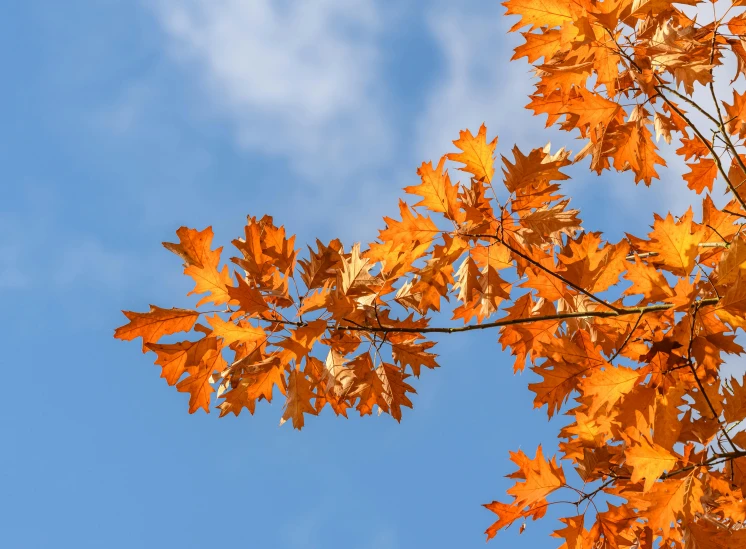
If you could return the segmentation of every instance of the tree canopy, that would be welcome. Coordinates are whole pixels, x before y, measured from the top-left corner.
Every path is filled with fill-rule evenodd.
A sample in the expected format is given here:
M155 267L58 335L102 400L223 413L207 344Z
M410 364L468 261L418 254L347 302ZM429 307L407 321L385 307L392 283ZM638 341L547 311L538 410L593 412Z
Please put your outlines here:
M510 31L520 31L525 42L516 48L512 59L528 58L537 79L527 109L582 140L578 154L544 145L525 152L514 146L497 160L498 139L483 126L461 131L452 151L417 168L420 183L404 188L405 197L371 243L347 245L337 238L302 249L272 217L250 217L230 259L213 246L213 229L178 228L177 241L163 246L180 257L199 297L193 310L151 306L148 312L125 312L128 322L114 332L120 340L141 338L143 352L153 351L166 382L189 395L189 412L209 411L216 400L220 416L255 411L258 402L285 399L281 420L299 429L328 406L335 415L387 413L400 422L422 370L439 367L431 335L478 330L496 332L502 349L510 352L516 373L528 367L536 374L534 407L568 417L557 434L557 448L511 453L514 483L505 496L485 505L497 518L486 532L488 541L502 528L542 518L550 505L565 510L555 534L562 548L734 548L746 546L746 429L746 381L722 376L727 357L744 353L736 335L746 328L746 191L746 94L735 91L746 79L746 2L639 0L507 0L506 16L520 16ZM562 188L566 166L585 161L598 176L608 170L629 171L634 184L654 185L665 162L657 148L661 140L687 163L682 183L702 197L686 211L655 214L651 229L613 242L585 228ZM717 180L726 190L725 198L712 195ZM189 332L182 342L171 335Z

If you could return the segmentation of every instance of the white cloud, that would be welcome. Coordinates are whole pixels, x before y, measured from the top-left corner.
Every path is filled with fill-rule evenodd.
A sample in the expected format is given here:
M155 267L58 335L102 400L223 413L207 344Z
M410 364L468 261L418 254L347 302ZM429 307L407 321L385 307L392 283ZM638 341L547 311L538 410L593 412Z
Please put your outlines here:
M343 2L320 0L315 2L254 0L162 0L156 12L163 27L172 40L171 50L189 67L196 69L207 90L212 106L234 121L239 141L247 147L265 154L286 156L297 173L311 177L333 174L341 176L361 169L387 156L387 128L380 102L379 56L375 45L382 25L375 2L371 0L351 0Z
M474 133L484 121L487 125L489 137L499 134L501 144L524 139L543 126L543 121L532 120L531 113L524 108L531 89L531 74L528 65L521 61L508 63L510 46L504 35L507 29L507 22L497 10L484 12L484 6L473 14L459 5L443 5L428 16L427 24L445 59L444 76L438 85L431 90L417 124L418 153L435 161L435 156L453 150L452 141L458 138L459 131L467 128Z

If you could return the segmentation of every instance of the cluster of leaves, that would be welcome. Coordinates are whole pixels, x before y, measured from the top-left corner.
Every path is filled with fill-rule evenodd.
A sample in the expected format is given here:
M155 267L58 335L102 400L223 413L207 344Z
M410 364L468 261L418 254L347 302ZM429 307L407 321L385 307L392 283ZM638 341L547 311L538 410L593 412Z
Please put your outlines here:
M548 114L547 125L555 124L567 131L577 130L587 143L574 160L591 157L591 169L599 173L612 167L618 171L632 170L636 183L643 181L647 186L657 176L656 165L666 165L657 150L650 128L654 129L657 142L661 137L670 144L674 135L680 137L681 147L675 152L687 159L690 172L683 176L689 188L697 191L710 190L718 173L728 175L715 149L726 147L734 153L731 135L740 140L746 135L746 128L741 121L746 107L746 95L733 91L733 104L718 104L713 85L713 68L720 67L729 56L736 60L737 70L731 84L743 74L746 67L746 50L742 37L746 29L746 15L731 15L745 2L741 0L727 3L725 13L707 24L701 24L667 0L540 0L507 0L507 15L520 15L520 19L510 30L529 29L522 34L526 42L515 49L514 59L526 57L534 66L538 79L528 107L537 115ZM710 88L715 112L711 114L691 100L697 83ZM714 125L715 135L708 139L705 131L692 124L686 111L692 108ZM699 6L715 12L715 3L698 0L684 0L675 3L694 7L695 14L702 15ZM732 154L729 179L742 180L743 160Z
M570 506L556 535L566 548L746 547L746 432L740 427L746 416L746 382L720 378L726 357L743 353L735 332L746 329L746 207L738 189L746 177L742 148L746 134L746 96L734 92L733 105L717 101L712 71L728 54L737 58L737 78L746 72L746 16L731 14L738 1L705 26L664 0L508 0L508 13L522 16L512 30L530 27L515 55L535 63L539 79L529 107L566 130L577 130L586 144L578 156L544 147L502 158L502 176L495 171L496 138L490 140L483 125L476 134L462 130L454 152L419 167L420 184L403 189L416 199L399 203L399 220L387 217L376 241L346 250L341 241L320 242L302 259L291 237L269 217L248 219L244 237L235 240L234 276L221 261L222 248L212 249L213 230L178 229L178 242L163 245L180 256L200 298L194 310L152 308L147 313L125 312L129 322L114 332L119 339L142 338L143 352L154 351L166 382L189 395L189 411L208 410L215 395L221 415L254 412L257 402L282 394L286 400L281 424L288 420L299 429L328 405L336 415L386 413L401 421L403 407L411 407L412 377L437 365L430 334L482 330L497 330L500 344L513 355L515 372L529 365L539 380L529 385L537 408L545 407L550 418L561 411L568 418L558 435L558 455L548 460L539 446L533 459L520 451L510 455L517 468L508 501L486 504L498 517L487 530L488 540L504 527L543 517L549 505ZM608 243L599 232L586 232L560 188L564 168L590 155L592 170L632 170L636 180L651 184L659 158L649 125L668 142L679 139L678 154L694 160L684 178L697 193L711 192L715 178L721 178L731 193L722 209L706 193L696 220L691 208L681 217L656 215L649 234ZM712 113L691 98L696 85L712 94ZM444 300L452 303L452 325L432 326L431 319L446 310ZM710 129L709 140L681 106L696 110ZM447 161L469 175L466 182L451 182ZM165 343L160 338L181 332L193 332L189 340Z

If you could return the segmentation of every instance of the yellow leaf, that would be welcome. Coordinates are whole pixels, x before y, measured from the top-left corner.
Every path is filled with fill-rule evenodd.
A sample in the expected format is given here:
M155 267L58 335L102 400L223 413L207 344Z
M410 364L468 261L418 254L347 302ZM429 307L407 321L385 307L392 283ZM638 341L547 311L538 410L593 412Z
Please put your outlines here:
M450 153L445 156L450 160L463 163L465 165L460 170L470 173L479 181L491 182L494 174L494 153L497 142L497 136L488 144L486 140L486 126L482 124L477 135L473 136L469 130L461 130L459 139L452 142L463 152L459 153Z
M655 214L654 230L650 233L651 241L646 247L646 251L658 253L654 259L654 263L678 276L687 276L695 265L698 252L698 246L704 233L703 229L692 221L693 215L691 206L678 222L674 221L673 216L669 213L665 219Z
M512 32L528 25L530 25L529 31L545 26L550 27L554 27L561 26L573 19L573 14L571 8L571 2L564 0L508 0L502 4L507 8L506 15L520 15L521 19L518 23L514 24L510 30Z
M423 206L431 211L444 214L446 218L457 221L463 218L463 212L459 210L458 193L458 186L451 184L447 170L443 170L446 156L442 156L438 165L434 170L431 162L423 163L417 171L422 180L421 185L405 187L404 192L421 196L422 200L413 206Z

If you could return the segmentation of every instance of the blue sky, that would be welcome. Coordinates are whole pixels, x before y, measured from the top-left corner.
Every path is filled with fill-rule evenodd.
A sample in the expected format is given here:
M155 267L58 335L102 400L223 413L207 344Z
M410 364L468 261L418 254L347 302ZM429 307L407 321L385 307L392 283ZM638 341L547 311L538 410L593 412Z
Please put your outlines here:
M1 423L7 444L0 460L0 546L9 548L232 547L373 549L481 547L493 515L479 505L505 496L510 450L521 448L532 455L540 442L551 456L558 422L548 423L544 410L532 411L531 374L512 376L512 361L489 332L440 340L441 368L414 381L418 394L399 425L388 416L342 419L326 414L309 420L301 433L279 424L281 402L260 406L255 416L187 415L187 396L166 385L152 359L138 345L113 340L113 329L124 322L120 309L146 310L148 305L189 306L190 281L181 275L180 260L160 247L180 225L214 227L217 242L226 246L239 233L247 215L271 214L303 243L339 235L346 245L375 238L381 217L395 212L401 187L416 184L416 166L451 150L459 130L485 123L503 155L517 142L522 149L573 143L522 109L531 86L529 68L524 62L507 63L519 38L505 35L511 24L496 1L380 3L368 0L302 2L251 0L73 0L11 2L0 24L0 59L6 75L0 96L4 108L0 150L3 197L0 207L0 293L4 302L2 367L9 377ZM658 209L682 213L690 198L680 181L681 165L675 162L653 189L635 188L626 176L591 177L585 165L573 169L566 188L589 230L603 230L616 240L626 231L642 236ZM491 547L547 547L555 521L533 522L519 540L516 529L501 533Z

